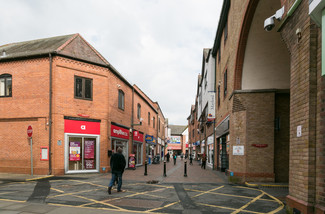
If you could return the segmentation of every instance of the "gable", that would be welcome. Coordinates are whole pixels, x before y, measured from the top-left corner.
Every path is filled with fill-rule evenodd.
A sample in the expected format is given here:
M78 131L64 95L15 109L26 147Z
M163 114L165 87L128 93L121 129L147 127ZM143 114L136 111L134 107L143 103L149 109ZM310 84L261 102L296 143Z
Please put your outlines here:
M62 48L58 50L58 53L75 58L92 62L97 63L102 65L106 65L109 64L93 47L89 44L79 35L74 38L67 44L62 46Z

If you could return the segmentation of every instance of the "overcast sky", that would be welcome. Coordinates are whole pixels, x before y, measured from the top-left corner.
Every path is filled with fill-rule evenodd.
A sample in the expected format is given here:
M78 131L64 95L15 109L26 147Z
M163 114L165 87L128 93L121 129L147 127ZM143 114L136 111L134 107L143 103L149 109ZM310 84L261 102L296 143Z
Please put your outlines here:
M195 100L197 84L197 76L201 72L203 48L212 48L223 1L219 0L0 0L0 45L17 42L56 36L78 33L84 38L96 49L132 84L136 84L154 101L158 102L165 117L169 119L169 124L180 125L187 125L187 118L190 113L190 109Z

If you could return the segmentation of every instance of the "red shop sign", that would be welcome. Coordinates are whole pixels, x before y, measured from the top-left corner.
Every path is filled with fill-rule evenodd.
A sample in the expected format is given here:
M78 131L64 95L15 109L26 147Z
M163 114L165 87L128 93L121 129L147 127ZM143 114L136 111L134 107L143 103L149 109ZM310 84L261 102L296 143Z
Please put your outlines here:
M66 133L72 133L85 134L89 134L100 135L100 122L78 121L80 120L65 120L65 124L64 131Z
M111 126L111 137L115 137L125 139L127 139L128 141L129 137L129 129L123 128L118 126L112 125Z
M143 138L143 134L138 131L134 131L133 134L133 140L136 141L143 142L144 136Z

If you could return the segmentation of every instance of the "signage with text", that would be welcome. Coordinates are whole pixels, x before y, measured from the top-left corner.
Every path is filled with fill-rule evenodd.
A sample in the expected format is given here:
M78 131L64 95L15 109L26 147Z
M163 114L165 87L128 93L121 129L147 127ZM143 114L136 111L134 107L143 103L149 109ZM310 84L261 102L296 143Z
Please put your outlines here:
M65 123L64 132L67 133L71 133L88 134L92 134L99 135L100 133L100 122L78 121L80 120L67 120L66 118Z
M111 137L121 138L123 139L127 139L128 141L129 137L129 129L128 129L114 125L111 125Z
M134 131L133 134L133 140L136 141L143 142L144 137L143 134L138 131Z

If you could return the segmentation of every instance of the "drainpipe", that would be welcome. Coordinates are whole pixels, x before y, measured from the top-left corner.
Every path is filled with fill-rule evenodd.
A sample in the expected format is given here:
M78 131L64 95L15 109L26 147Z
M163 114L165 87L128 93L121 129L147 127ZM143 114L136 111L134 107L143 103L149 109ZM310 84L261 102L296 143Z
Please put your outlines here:
M133 130L134 118L133 120L134 116L134 85L132 85L132 104L131 119L131 131L132 129L130 136L131 134L131 154L135 153L134 152L133 143Z
M52 129L52 65L53 61L51 53L49 55L49 67L50 65L49 72L49 170L48 174L51 175L52 173L52 165L51 158L52 154L51 151L51 147Z
M325 61L325 41L324 43L325 39L325 9L323 9L322 12L322 76L324 76L325 74L325 63L324 65Z

